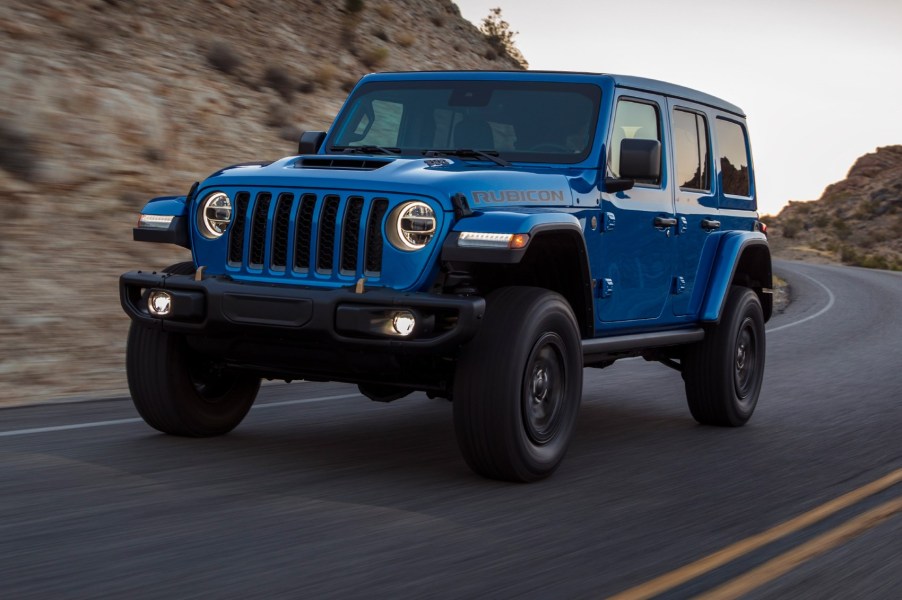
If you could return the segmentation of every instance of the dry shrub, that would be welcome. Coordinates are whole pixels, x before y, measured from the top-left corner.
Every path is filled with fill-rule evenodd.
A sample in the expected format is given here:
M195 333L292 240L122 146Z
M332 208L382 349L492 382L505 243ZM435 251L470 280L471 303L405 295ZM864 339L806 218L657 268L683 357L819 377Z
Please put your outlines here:
M296 143L299 141L302 131L298 126L290 124L282 126L279 130L278 135L280 139Z
M242 62L241 58L229 44L223 41L219 40L214 42L206 52L206 58L208 63L214 68L226 74L232 74L240 66Z
M291 111L285 104L274 102L269 105L266 115L265 124L270 127L281 128L290 124L291 116Z
M380 47L373 48L365 52L361 57L361 62L369 68L378 68L384 65L388 58L390 52L388 48L380 46Z
M0 120L0 168L21 179L27 181L33 180L38 168L38 157L31 139L26 132L7 120Z
M393 18L394 14L394 10L392 5L386 1L382 3L378 4L375 8L376 13L384 20L389 20Z
M409 48L416 42L416 38L411 32L405 32L398 35L395 40L399 46L405 48Z
M284 67L276 65L270 65L264 72L264 80L265 84L273 89L277 92L289 103L292 98L297 85L293 77Z
M319 66L313 71L313 80L319 85L323 87L328 87L336 78L338 71L334 65L326 63Z
M345 0L344 5L346 12L351 13L357 13L361 12L364 8L364 0Z

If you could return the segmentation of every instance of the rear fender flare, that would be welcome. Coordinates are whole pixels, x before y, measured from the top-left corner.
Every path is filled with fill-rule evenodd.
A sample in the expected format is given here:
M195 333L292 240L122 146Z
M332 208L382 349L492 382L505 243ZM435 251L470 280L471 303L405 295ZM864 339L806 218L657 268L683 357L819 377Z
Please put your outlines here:
M772 314L772 270L770 252L766 236L760 232L732 231L722 235L713 264L709 282L701 308L700 321L707 323L717 323L721 317L730 288L734 284L747 286L755 291L762 303L766 322Z

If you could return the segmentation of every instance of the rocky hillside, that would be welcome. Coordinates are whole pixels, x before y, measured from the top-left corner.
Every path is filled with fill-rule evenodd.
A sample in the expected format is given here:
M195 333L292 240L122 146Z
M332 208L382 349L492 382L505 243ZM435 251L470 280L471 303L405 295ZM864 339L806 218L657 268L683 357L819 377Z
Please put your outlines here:
M519 68L517 63L462 18L451 0L187 0L183 2L134 2L122 0L4 0L0 5L0 309L0 404L92 393L124 393L123 355L128 322L118 305L117 275L133 268L158 268L187 258L187 251L131 241L131 229L145 200L151 196L186 193L192 182L229 163L276 158L292 153L300 129L322 129L331 121L347 91L362 74L378 70Z
M777 217L763 218L770 226L772 246L778 256L804 260L819 260L873 268L902 270L902 145L878 148L876 152L863 156L856 161L845 179L827 187L819 200L811 202L791 202Z

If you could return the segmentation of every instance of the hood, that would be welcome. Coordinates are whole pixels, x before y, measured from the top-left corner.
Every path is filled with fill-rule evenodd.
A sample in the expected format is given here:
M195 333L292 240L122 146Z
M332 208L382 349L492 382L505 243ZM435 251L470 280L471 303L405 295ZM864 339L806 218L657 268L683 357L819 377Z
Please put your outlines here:
M450 198L458 193L464 193L473 209L500 208L519 206L566 207L574 205L574 193L584 193L595 185L596 171L583 169L512 166L508 167L452 157L408 158L374 156L311 155L286 158L269 164L236 165L212 174L201 186L203 191L219 187L243 186L360 191L375 193L424 195L440 201L446 210L452 210Z

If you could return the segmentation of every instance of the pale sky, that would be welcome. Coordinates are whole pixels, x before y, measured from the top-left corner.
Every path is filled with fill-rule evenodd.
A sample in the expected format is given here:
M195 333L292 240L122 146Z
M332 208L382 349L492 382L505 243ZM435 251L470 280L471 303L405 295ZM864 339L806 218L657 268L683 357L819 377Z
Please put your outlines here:
M519 32L514 41L534 70L567 70L626 74L660 79L708 92L740 106L747 114L756 170L759 209L762 214L775 214L789 200L816 200L827 185L843 179L857 157L886 145L902 144L902 0L633 0L625 3L600 0L454 0L464 16L478 26L492 7L500 7L512 30Z

